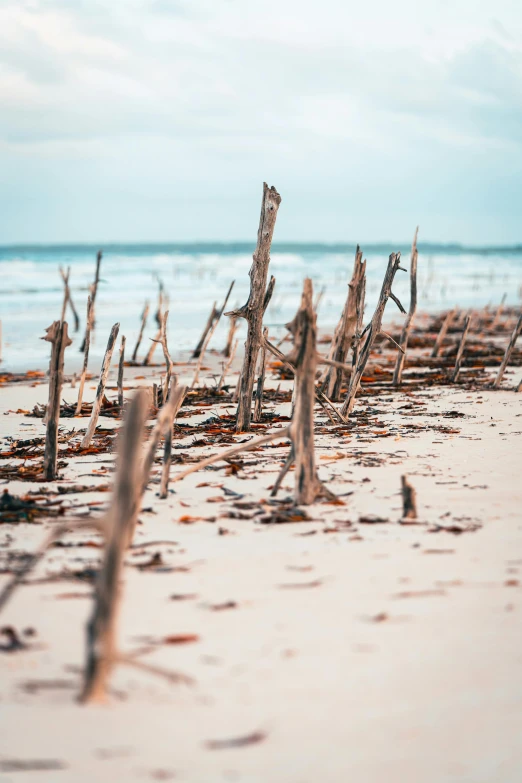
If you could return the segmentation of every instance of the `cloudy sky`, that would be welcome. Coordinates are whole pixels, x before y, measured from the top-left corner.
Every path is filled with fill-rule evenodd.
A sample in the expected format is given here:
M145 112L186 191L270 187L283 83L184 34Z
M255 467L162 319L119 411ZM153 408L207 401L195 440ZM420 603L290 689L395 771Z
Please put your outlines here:
M0 244L13 242L238 240L255 238L263 179L276 186L283 197L275 236L280 240L363 241L404 240L419 222L424 239L478 244L522 242L522 0L127 0L0 0Z

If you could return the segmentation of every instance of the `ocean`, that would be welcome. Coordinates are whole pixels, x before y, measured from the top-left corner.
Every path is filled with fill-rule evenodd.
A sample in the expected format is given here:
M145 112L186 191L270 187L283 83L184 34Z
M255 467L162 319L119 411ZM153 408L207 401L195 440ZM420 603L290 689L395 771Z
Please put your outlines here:
M143 357L157 328L153 318L157 303L158 279L162 280L169 299L169 347L173 356L193 348L197 342L213 302L221 303L232 280L236 281L227 310L243 304L248 296L250 268L254 243L137 245L113 244L104 246L100 282L96 303L96 327L91 344L89 370L98 372L111 326L118 321L127 341L127 357L131 355L139 330L141 314L146 300L152 305L141 351ZM59 267L71 267L70 283L73 300L81 320L80 331L74 334L69 310L67 318L73 344L66 352L66 371L77 370L81 363L80 346L84 331L88 288L93 281L97 246L0 246L0 319L2 323L2 371L17 371L48 368L50 344L41 340L47 326L60 317L63 293ZM419 243L418 309L435 311L457 305L463 308L497 306L505 293L508 305L521 305L522 289L522 248L469 248ZM276 277L275 291L265 319L272 333L283 332L284 324L292 318L298 305L303 277L313 278L315 293L323 292L318 311L318 326L330 330L338 320L345 298L353 264L355 244L274 244L269 271ZM367 264L367 302L366 317L370 317L379 292L389 253L401 249L404 267L409 268L410 244L362 245ZM409 301L409 274L398 272L393 290L407 309ZM223 318L210 347L221 347L225 340L228 319ZM400 322L401 315L391 301L386 312Z

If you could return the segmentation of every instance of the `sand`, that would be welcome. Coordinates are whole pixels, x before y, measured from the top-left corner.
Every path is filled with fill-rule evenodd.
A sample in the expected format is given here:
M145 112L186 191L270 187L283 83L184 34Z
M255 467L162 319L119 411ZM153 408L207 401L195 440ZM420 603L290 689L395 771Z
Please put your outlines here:
M521 379L521 368L507 373L505 390L434 387L409 393L391 391L356 403L375 422L345 434L316 434L319 475L345 504L318 503L307 509L311 521L263 525L254 512L274 509L265 502L288 448L283 443L244 455L244 469L227 476L223 463L186 477L164 501L157 498L158 484L149 486L133 548L127 555L118 635L122 652L151 647L143 662L194 678L193 685L171 683L161 677L119 665L114 672L109 702L99 707L76 704L85 652L85 623L92 606L92 583L84 579L41 580L62 571L96 568L101 550L92 546L54 547L2 612L0 626L13 626L27 642L26 650L0 654L0 781L134 781L146 780L282 782L517 783L522 779L522 486L521 475L522 397L509 389ZM55 519L38 524L0 524L0 552L4 566L9 554L36 549ZM71 458L59 484L107 485L114 455ZM46 401L47 386L19 384L0 388L0 414ZM0 436L32 437L45 432L41 420L11 413L0 416ZM405 473L418 492L419 524L401 525L400 476ZM72 505L108 501L108 493L92 492L66 496ZM64 544L97 543L101 538L84 530L61 537ZM11 480L8 491L18 495L44 485ZM231 404L202 409L198 420L235 409ZM88 419L62 419L63 428L85 429ZM294 474L288 473L280 496L291 495ZM224 447L212 445L198 448L201 458ZM186 643L164 644L172 635L188 635ZM78 391L65 386L63 398L74 402ZM149 383L155 371L147 368L140 383ZM94 380L86 387L85 400L93 399ZM119 422L101 419L103 427L119 426ZM289 414L287 403L276 406L279 413ZM188 454L192 438L185 439L182 451ZM41 771L23 771L21 761ZM24 628L34 628L34 636L22 636Z

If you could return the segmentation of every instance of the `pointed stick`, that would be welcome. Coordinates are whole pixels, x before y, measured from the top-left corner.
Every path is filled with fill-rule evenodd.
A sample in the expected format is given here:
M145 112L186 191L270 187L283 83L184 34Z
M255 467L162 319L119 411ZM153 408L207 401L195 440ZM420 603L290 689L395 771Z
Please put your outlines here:
M397 357L392 383L394 386L400 386L405 363L406 353L410 332L412 327L417 305L417 272L418 252L417 247L418 227L417 225L412 244L410 266L410 303L407 317L404 323L400 340L400 351Z
M328 358L344 364L347 358L349 348L355 335L361 328L364 305L366 281L366 261L362 261L362 252L357 245L352 277L348 285L348 293L339 324L336 329L332 345L332 349ZM343 378L343 371L336 366L330 367L326 374L322 389L334 401L338 401Z
M516 342L522 331L522 315L520 315L513 331L500 366L495 380L493 384L493 388L498 389L512 353L515 346Z
M226 363L224 363L223 370L222 374L218 383L216 391L218 394L221 390L225 382L226 376L235 357L236 352L239 340L236 339L233 346Z
M353 408L356 396L363 373L370 355L371 349L375 339L380 332L385 308L388 300L391 294L391 289L395 275L400 265L400 253L392 253L389 258L387 269L384 279L376 309L370 322L366 328L367 334L366 339L358 357L357 362L350 378L350 384L346 398L341 409L341 414L345 416L349 415Z
M49 380L49 399L47 409L47 418L46 435L43 466L44 478L49 481L57 479L58 427L60 412L60 403L63 380L64 356L65 348L73 343L68 336L68 324L64 321L55 321L46 331L46 335L43 339L52 343Z
M451 380L454 384L457 381L459 376L464 352L465 345L469 330L471 322L471 315L467 315L465 319L464 328L458 348L454 370Z
M95 303L100 273L100 268L102 257L102 252L100 249L97 254L96 261L95 279L90 291L91 299L91 320L90 329L93 329L95 325ZM87 330L80 348L80 352L84 352L86 347Z
M150 306L148 301L146 301L142 315L142 317L140 329L136 344L131 358L133 363L137 361L137 356L139 348L141 343L149 312Z
M440 330L433 347L431 355L432 358L436 358L438 355L449 328L455 319L458 314L458 308L454 308L454 309L448 312L441 326Z
M230 323L228 332L227 341L223 353L224 357L229 357L231 353L234 339L235 333L238 327L237 318L234 317L230 318Z
M130 404L126 420L121 432L117 471L110 509L107 516L107 539L103 559L95 585L93 610L87 625L87 657L82 692L79 700L84 703L105 701L111 671L117 660L116 626L125 551L132 539L139 509L141 468L141 446L147 411L146 393L140 390L135 395Z
M260 353L260 371L258 377L256 390L254 411L253 418L254 422L260 422L262 417L262 405L266 366L266 352L265 341L268 336L268 330L266 327L263 332L264 341Z
M264 182L262 203L256 250L253 255L253 261L250 271L250 292L246 305L226 315L245 318L248 326L243 365L241 376L238 407L236 417L236 432L250 431L252 411L252 400L258 354L263 340L263 319L267 290L267 282L271 243L281 198L275 188L270 188Z
M66 274L61 266L59 269L64 285L64 298L61 321L65 320L65 314L67 303L70 307L75 321L74 331L78 332L80 324L79 317L73 302L69 284L70 270L68 266Z
M207 336L217 316L218 311L216 306L218 301L214 301L208 318L202 334L198 343L193 353L191 358L194 359L199 357Z
M106 383L110 368L110 364L120 325L117 323L112 327L102 365L99 382L94 402L92 408L91 417L85 435L81 442L80 448L85 449L89 447L96 428L103 400Z
M118 371L117 387L118 389L118 404L121 412L123 408L124 399L123 390L124 362L126 338L125 336L121 336L120 353Z
M148 440L146 452L143 460L142 477L141 481L142 493L146 490L148 484L153 463L156 455L156 451L161 437L165 435L168 430L172 431L173 422L184 400L187 390L186 386L171 385L169 396L164 406L159 410L155 425Z
M402 519L417 519L416 492L414 488L409 482L406 475L401 475L401 486L403 505Z
M88 363L90 342L90 337L92 325L92 301L91 296L88 296L87 303L86 330L84 339L83 364L78 393L78 400L75 415L80 415L82 406L83 394L86 377Z

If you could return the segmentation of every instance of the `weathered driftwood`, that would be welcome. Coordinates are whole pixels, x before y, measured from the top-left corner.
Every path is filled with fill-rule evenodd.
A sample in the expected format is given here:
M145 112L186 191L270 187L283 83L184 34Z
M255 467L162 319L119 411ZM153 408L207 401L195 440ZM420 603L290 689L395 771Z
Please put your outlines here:
M46 331L46 335L43 339L51 343L51 355L49 373L49 395L47 411L47 420L43 467L44 478L49 481L57 478L58 427L60 412L60 403L63 380L64 356L65 348L72 343L68 335L68 324L64 321L55 321Z
M409 482L406 476L402 474L401 479L401 485L403 508L402 519L417 519L416 492L414 488Z
M261 211L256 250L253 255L253 261L250 271L250 293L245 306L226 314L235 317L241 317L247 319L247 334L239 394L239 399L236 418L236 432L250 431L252 411L252 400L258 354L263 341L263 317L268 301L267 281L271 244L279 206L281 202L281 197L274 187L269 188L264 182Z
M75 307L73 302L69 284L70 270L70 266L65 273L61 266L59 270L61 276L64 284L64 298L62 308L61 321L63 322L65 319L67 305L69 304L75 323L74 330L76 333L79 329L80 321Z
M89 294L87 301L86 330L84 339L83 362L82 373L81 373L76 411L76 415L80 415L82 405L84 388L86 377L88 363L90 343L90 337L92 325L92 300Z
M233 345L231 352L229 353L227 361L223 365L223 370L216 389L217 393L221 392L225 382L227 374L230 368L235 357L236 352L239 340L237 338Z
M203 350L204 346L208 345L209 340L208 336L211 331L214 332L217 325L222 316L235 283L233 280L230 285L223 304L221 308L217 308L217 302L215 301L212 306L210 313L199 341L193 353L191 358L194 359L198 358Z
M500 366L495 380L493 384L493 388L498 389L516 343L516 342L522 331L522 315L520 315L513 331Z
M382 321L386 305L389 297L395 302L401 311L406 312L391 290L395 275L400 266L400 253L392 253L389 258L387 269L384 279L376 309L372 318L363 333L367 333L364 343L357 358L357 362L352 373L346 398L341 409L341 414L345 416L349 415L353 408L360 381L369 358L372 346L377 336L382 333Z
M86 332L80 348L80 352L84 352L86 347L87 329L93 329L95 325L95 303L100 276L100 269L102 257L102 252L100 249L97 254L96 261L95 279L90 288L91 304L91 323L86 325Z
M222 307L216 310L216 316L214 320L206 334L204 341L199 352L197 365L191 387L193 389L197 384L205 353L209 343L218 325L227 303L235 281L232 282L229 288Z
M101 369L100 378L88 426L85 435L81 442L81 449L88 448L94 434L97 424L103 400L105 388L113 352L119 330L119 322L112 327Z
M406 353L410 332L412 327L417 305L417 272L418 252L417 248L418 226L414 235L411 252L410 267L410 303L407 316L404 323L400 339L400 350L397 356L392 383L396 386L400 386L405 363Z
M156 276L159 288L158 293L158 304L156 312L154 317L159 328L161 327L162 319L163 307L165 299L164 290L164 283L158 275Z
M165 435L168 431L172 432L172 428L174 420L184 400L187 390L186 386L171 385L169 396L164 406L159 410L155 425L148 440L145 455L143 461L142 475L141 482L142 491L144 493L148 484L153 463L155 458L158 445L161 437Z
M453 322L458 313L458 308L455 308L448 312L441 326L440 330L433 347L431 355L432 358L436 358L438 355L449 328Z
M238 325L238 319L234 317L231 317L228 331L227 340L225 347L223 351L223 355L228 358L232 351L232 347L234 342L234 338Z
M253 418L255 422L260 422L262 417L262 405L264 385L266 369L266 340L268 336L268 329L264 328L263 335L264 340L260 352L260 367L256 389L254 411Z
M117 382L118 394L118 404L121 410L123 408L124 399L123 390L124 362L125 352L126 336L121 336L120 351Z
M141 324L139 333L138 337L132 356L132 362L136 362L139 348L141 343L149 312L150 307L149 302L146 302L142 314Z
M357 245L352 277L349 284L347 297L340 320L335 332L331 350L328 358L344 364L347 358L348 352L354 338L362 330L366 281L366 261L362 261L362 252ZM326 374L322 387L323 392L333 401L338 401L343 378L343 372L338 366L330 366Z
M293 336L294 342L293 349L288 356L289 361L295 368L295 376L296 402L290 430L295 464L295 480L294 499L297 504L312 504L322 488L316 473L313 424L313 413L315 397L315 378L317 365L316 344L316 316L313 306L313 291L312 282L308 277L304 282L301 305L294 319L288 327Z
M85 703L105 701L110 673L118 658L116 635L116 627L124 553L132 539L139 509L141 472L141 446L147 411L146 393L138 391L131 401L126 420L120 436L118 463L111 506L107 518L107 535L104 555L95 586L93 611L87 625L87 657L84 675L84 682L80 700Z
M464 324L464 328L458 348L455 365L451 381L455 383L458 379L460 372L464 351L465 345L469 330L471 322L471 315L467 315Z
M172 406L169 410L168 415L168 420L165 425L164 430L164 452L159 497L163 499L167 498L172 454L172 433L174 420L184 400L187 391L187 387L176 386L172 391L173 397Z

